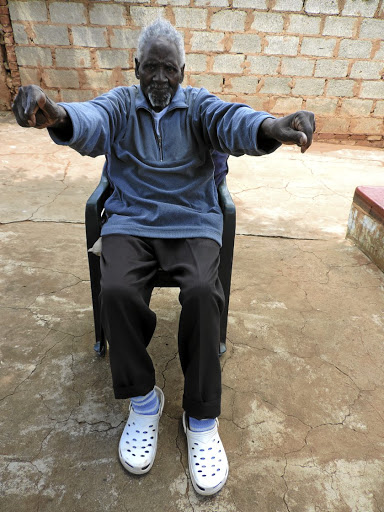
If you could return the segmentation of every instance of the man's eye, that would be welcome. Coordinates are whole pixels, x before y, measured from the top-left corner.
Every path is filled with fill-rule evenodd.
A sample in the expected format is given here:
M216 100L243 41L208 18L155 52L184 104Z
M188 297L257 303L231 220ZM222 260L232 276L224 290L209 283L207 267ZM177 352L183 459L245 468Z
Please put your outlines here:
M176 72L176 69L175 68L171 66L167 66L166 69L168 73L172 73L172 74Z

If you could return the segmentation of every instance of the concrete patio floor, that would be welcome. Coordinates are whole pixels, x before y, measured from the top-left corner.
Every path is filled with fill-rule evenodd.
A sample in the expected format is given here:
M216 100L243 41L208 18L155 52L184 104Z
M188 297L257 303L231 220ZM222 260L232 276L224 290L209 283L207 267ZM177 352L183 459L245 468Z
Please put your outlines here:
M237 206L238 218L226 354L223 358L223 402L220 430L230 463L228 483L216 497L204 498L196 495L189 480L186 444L181 425L182 374L178 363L176 338L179 309L176 290L156 289L151 303L158 316L158 326L150 348L156 363L158 385L164 389L166 400L161 426L157 458L151 472L142 478L129 475L118 463L117 444L125 422L128 404L113 398L108 359L99 359L93 351L94 337L84 227L84 203L99 180L103 158L89 159L52 143L46 132L19 128L8 113L0 116L1 201L0 206L1 269L0 446L0 511L151 512L375 512L384 511L384 275L361 251L345 238L348 215L356 185L384 185L384 151L316 143L304 156L297 147L284 147L271 156L231 158L228 184Z

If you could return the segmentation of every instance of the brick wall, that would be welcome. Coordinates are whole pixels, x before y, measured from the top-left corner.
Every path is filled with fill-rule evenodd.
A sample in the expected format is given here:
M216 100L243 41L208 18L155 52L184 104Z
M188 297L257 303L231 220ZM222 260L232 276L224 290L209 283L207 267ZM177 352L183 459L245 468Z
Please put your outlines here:
M13 31L7 4L7 0L0 0L0 56L1 60L0 67L0 110L10 109L11 97L15 95L20 84L20 78L15 50L15 43L13 35Z
M8 75L7 71L5 67L4 61L6 61L5 54L5 49L3 44L2 46L2 37L0 33L0 56L2 57L2 61L0 61L0 111L4 110L8 110L10 106L11 100L10 88L11 82L8 81Z
M303 108L316 112L319 138L384 146L384 8L382 0L120 0L112 1L0 0L4 4L8 3L21 84L38 83L56 100L72 101L88 99L117 85L136 83L133 71L136 42L140 28L160 15L166 17L183 33L187 52L185 85L203 86L227 100L245 102L255 108L281 115ZM13 70L14 85L18 85L17 70ZM10 47L8 53L12 61L12 52Z

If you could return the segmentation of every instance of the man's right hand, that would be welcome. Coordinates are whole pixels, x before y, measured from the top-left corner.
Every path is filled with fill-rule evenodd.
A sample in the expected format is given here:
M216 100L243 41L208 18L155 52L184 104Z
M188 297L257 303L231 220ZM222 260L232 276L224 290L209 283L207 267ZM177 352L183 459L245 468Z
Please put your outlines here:
M12 109L19 125L23 127L34 127L39 129L48 128L54 128L60 130L65 130L71 124L69 116L63 107L57 104L49 98L41 88L35 85L29 85L20 88L12 106Z

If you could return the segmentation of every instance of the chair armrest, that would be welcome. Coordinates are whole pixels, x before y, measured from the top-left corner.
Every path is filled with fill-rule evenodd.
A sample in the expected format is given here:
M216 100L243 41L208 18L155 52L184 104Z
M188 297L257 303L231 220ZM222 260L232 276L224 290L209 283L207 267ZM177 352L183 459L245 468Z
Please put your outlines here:
M87 201L85 211L85 220L87 243L87 248L90 249L98 239L100 235L102 223L102 215L104 208L104 203L111 194L111 188L108 180L104 174L102 174L100 181L98 185Z

